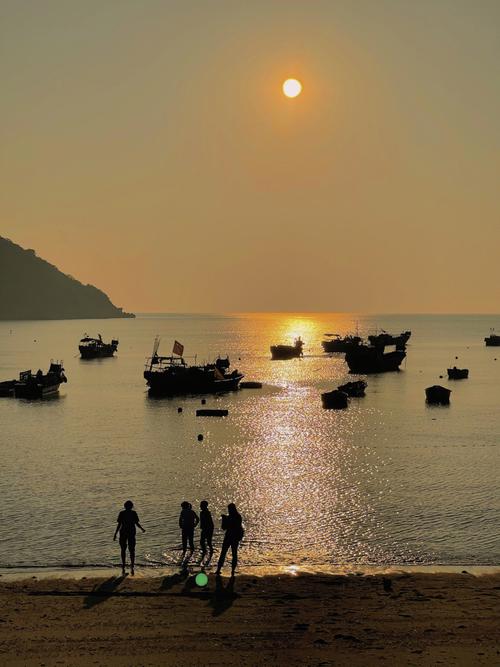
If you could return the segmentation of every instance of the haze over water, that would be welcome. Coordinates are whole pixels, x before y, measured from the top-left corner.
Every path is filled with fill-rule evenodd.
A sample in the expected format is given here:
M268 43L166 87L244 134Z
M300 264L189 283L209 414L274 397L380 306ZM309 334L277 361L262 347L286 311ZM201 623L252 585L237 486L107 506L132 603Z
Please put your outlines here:
M420 563L498 564L500 560L500 500L498 492L500 413L500 350L483 346L490 327L500 328L499 316L370 316L343 314L252 314L244 315L171 315L139 316L136 320L0 322L0 380L15 377L21 369L46 369L51 358L63 358L68 381L56 399L37 402L0 399L0 494L4 518L0 566L118 564L119 549L112 541L117 512L130 496L148 533L138 536L138 562L169 565L179 559L178 511L181 500L188 499L196 509L201 499L208 498L215 521L230 501L236 502L245 519L246 530L241 565L297 565ZM200 398L149 399L142 373L156 333L162 336L161 354L170 354L174 338L184 343L186 357L198 353L198 361L227 354L248 379L265 382L263 390L245 390L218 397L207 396L207 405L228 408L226 419L196 418ZM351 332L358 321L361 334L380 326L394 333L409 329L413 332L402 372L369 377L366 399L353 399L347 411L324 411L319 394L350 378L342 355L325 356L320 345L324 332ZM84 333L120 338L117 358L92 361L79 360L77 346ZM269 345L292 340L298 334L305 340L305 356L302 360L270 361ZM449 408L426 407L424 388L438 382L453 389ZM470 368L470 379L456 382L438 379L453 364Z

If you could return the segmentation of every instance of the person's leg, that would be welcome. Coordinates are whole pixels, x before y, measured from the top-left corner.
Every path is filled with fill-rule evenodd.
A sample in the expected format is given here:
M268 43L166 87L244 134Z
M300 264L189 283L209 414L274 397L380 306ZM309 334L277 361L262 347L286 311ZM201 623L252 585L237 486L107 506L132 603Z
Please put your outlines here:
M120 540L119 540L121 552L122 572L123 576L125 574L126 556L127 540L122 538L122 536L120 536Z
M225 537L223 541L217 567L216 574L219 574L224 564L226 556L228 550L230 545L230 541Z
M187 538L188 540L187 532L183 530L182 533L182 545L183 557L185 556L187 549Z
M209 552L209 559L211 559L213 555L213 544L212 540L213 536L213 532L211 532L207 534L207 541Z
M238 560L238 552L239 540L236 540L231 543L232 557L232 573L233 575L235 571L237 566Z
M136 542L135 537L131 537L128 542L129 550L131 565L131 573L132 577L134 575L135 557L135 546Z
M201 533L200 538L201 558L203 560L206 554L207 550L207 539L205 531L202 530Z
M190 531L189 536L189 547L191 552L193 553L194 551L194 529Z

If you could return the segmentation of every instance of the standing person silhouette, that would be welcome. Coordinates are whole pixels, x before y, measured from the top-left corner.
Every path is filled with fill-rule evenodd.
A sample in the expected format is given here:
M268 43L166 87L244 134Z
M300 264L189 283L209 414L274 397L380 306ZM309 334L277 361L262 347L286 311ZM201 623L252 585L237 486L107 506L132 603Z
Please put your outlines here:
M143 533L147 531L140 525L138 515L133 509L133 501L127 500L124 504L124 510L120 511L117 520L117 525L113 539L115 542L118 532L120 533L119 542L121 550L122 574L125 575L126 555L127 545L129 550L131 567L131 575L134 576L136 535L136 525L140 528Z
M183 561L186 555L188 543L191 554L194 552L194 528L199 524L199 519L196 513L192 509L192 504L184 500L181 504L181 512L179 518L179 527L181 528L182 536L182 550L183 548L182 561Z
M242 539L244 534L242 523L242 516L238 513L235 503L228 504L228 515L222 515L221 528L225 530L225 534L216 571L216 575L220 575L222 567L223 567L228 549L231 548L232 553L231 576L233 576L238 562L238 551L239 543Z
M201 553L202 551L201 560L202 562L207 553L207 545L209 555L208 562L210 561L213 555L213 546L212 541L214 529L214 525L211 513L208 507L208 502L204 499L200 504L200 526L201 530L200 541Z

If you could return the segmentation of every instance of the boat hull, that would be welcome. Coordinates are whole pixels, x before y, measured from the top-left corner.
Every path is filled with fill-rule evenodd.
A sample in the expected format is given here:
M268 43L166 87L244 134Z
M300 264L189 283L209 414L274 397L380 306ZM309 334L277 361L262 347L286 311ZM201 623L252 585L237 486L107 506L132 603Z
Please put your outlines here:
M345 353L358 346L359 342L340 340L334 340L322 341L322 345L324 352L329 353Z
M500 346L500 336L489 336L491 337L487 337L484 339L486 347L487 346L493 346L495 347Z
M16 382L16 380L12 380L8 381L0 382L0 397L13 397L14 395L14 389Z
M440 405L448 405L450 402L450 398L451 390L444 387L438 385L434 385L425 389L426 398L427 404Z
M275 346L271 346L270 350L271 352L271 356L273 360L286 360L302 356L302 349L295 346L279 345Z
M79 346L79 351L82 359L91 359L111 357L113 356L116 350L116 346L106 345L101 348L92 348L85 346Z
M359 347L351 351L346 354L345 360L348 365L350 373L355 374L373 374L398 371L400 366L406 355L405 350L397 350L386 353L377 348L363 347Z
M217 393L237 390L240 382L244 376L241 374L232 375L222 379L210 378L205 377L201 374L187 372L177 375L174 374L148 370L143 373L151 395L177 395Z
M33 399L37 399L46 398L57 394L60 386L60 381L54 384L46 385L27 383L16 383L14 390L14 395L16 398Z

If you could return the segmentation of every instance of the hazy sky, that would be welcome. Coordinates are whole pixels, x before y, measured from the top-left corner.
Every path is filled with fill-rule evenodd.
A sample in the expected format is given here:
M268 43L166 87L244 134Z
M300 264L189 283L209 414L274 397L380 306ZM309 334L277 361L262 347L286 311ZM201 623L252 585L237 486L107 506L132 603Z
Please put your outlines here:
M500 312L500 2L496 0L179 0L0 0L0 234L36 251L64 271L104 289L116 304L135 311L230 311L257 310L419 312ZM282 96L281 83L290 75L303 81L303 94L293 101Z

